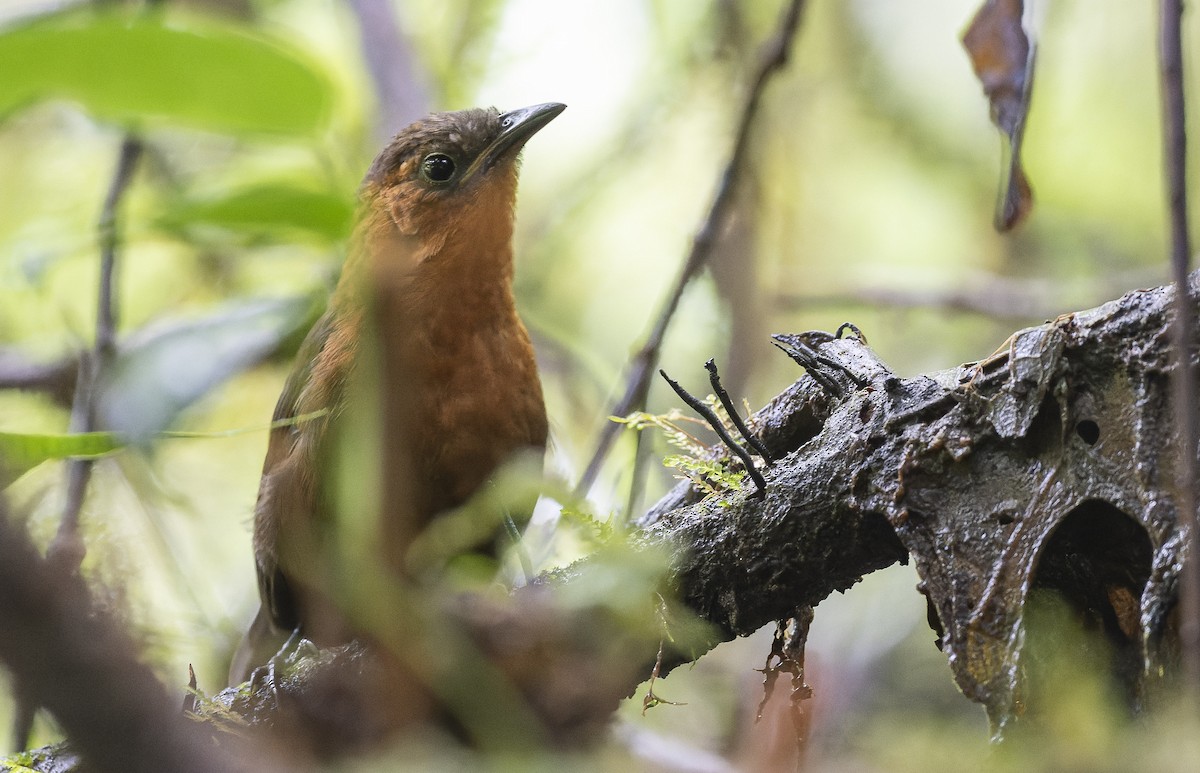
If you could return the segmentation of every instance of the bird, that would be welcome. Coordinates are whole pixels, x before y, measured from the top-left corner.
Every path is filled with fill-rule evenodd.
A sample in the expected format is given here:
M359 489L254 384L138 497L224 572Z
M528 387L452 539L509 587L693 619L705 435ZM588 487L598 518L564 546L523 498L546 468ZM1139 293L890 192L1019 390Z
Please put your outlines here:
M325 312L306 335L276 406L254 512L253 551L261 607L231 661L230 685L242 683L291 633L325 647L351 639L355 632L338 610L323 573L310 570L334 508L331 454L356 399L355 382L373 367L383 392L380 455L393 469L378 470L385 496L403 501L382 513L378 545L386 566L404 572L404 554L414 538L439 515L467 503L505 462L522 453L544 454L549 427L532 343L516 309L513 288L513 235L520 152L528 140L566 108L562 103L543 103L503 113L494 108L433 113L401 130L374 159L360 185L354 226L342 270Z

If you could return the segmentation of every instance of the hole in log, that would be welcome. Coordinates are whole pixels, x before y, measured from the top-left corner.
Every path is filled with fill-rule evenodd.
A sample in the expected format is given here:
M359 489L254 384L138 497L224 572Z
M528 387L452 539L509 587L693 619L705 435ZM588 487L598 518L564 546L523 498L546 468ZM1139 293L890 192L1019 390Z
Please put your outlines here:
M1130 709L1138 705L1142 668L1142 654L1140 628L1140 599L1151 570L1152 547L1146 531L1124 512L1102 500L1086 500L1070 512L1048 538L1039 557L1025 611L1026 646L1020 657L1027 682L1021 689L1027 694L1026 709L1036 712L1055 697L1055 690L1070 689L1071 679L1065 672L1082 669L1076 680L1089 677L1099 684L1114 685Z
M1098 425L1094 420L1086 419L1077 423L1076 428L1076 432L1081 439L1089 445L1094 445L1099 439L1100 433L1100 429Z
M1027 433L1026 438L1031 456L1039 456L1057 449L1062 445L1063 426L1058 402L1051 396L1047 394L1043 399Z
M799 410L795 410L787 417L787 421L780 427L777 438L773 438L774 443L768 442L769 447L779 447L787 453L799 448L820 434L828 417L826 402L822 400L804 404Z

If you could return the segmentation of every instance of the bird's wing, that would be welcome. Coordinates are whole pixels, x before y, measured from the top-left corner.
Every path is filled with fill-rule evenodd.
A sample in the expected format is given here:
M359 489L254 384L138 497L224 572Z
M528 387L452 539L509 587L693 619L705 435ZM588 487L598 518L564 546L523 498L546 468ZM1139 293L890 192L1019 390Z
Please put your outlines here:
M311 380L316 362L327 341L334 326L332 311L328 311L317 320L306 336L297 353L294 367L286 380L273 412L273 423L293 419L301 414L300 403L302 393ZM294 447L294 437L299 429L297 424L272 428L262 474L267 475L286 458Z
M240 684L250 677L251 669L264 663L281 645L287 632L292 631L298 623L295 598L287 576L280 564L279 538L286 520L304 519L311 514L296 509L312 508L315 502L311 487L311 459L304 459L312 442L304 442L304 436L315 438L314 426L305 431L306 422L274 427L270 433L256 508L254 536L254 553L261 607L233 656L229 674L229 685ZM306 385L311 381L317 359L325 347L334 326L331 312L326 312L314 325L305 338L296 356L296 363L277 402L273 417L275 421L294 419L304 414L303 397Z
M317 444L325 418L320 417L273 428L270 435L256 509L255 554L260 600L271 621L284 630L291 630L297 623L295 600L286 574L280 563L280 537L290 525L311 523L317 495L312 477L318 458ZM286 381L273 415L275 422L302 417L306 412L329 407L305 405L305 390L312 380L315 366L334 328L332 312L326 312L311 329L298 351L295 366Z

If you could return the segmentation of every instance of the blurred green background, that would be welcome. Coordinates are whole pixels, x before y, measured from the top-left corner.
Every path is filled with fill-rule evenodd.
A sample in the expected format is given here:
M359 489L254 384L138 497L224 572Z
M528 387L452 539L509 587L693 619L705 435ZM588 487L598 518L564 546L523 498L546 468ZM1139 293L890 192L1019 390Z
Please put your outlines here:
M530 0L191 0L161 4L166 28L188 39L148 36L81 92L61 85L88 78L88 46L114 45L79 29L106 17L125 25L136 7L106 2L115 18L71 11L41 36L25 26L62 4L0 0L0 66L0 268L0 349L45 362L92 343L98 251L95 225L125 129L139 130L149 147L124 203L118 290L121 340L145 355L146 378L125 390L112 414L145 421L163 384L181 385L183 413L161 412L172 430L229 435L165 440L100 461L86 502L87 570L142 638L165 681L182 686L191 662L205 691L223 686L225 661L256 606L249 529L269 419L297 338L336 275L357 181L386 137L426 110L561 101L570 106L525 152L518 211L517 299L538 347L554 438L549 468L568 485L578 478L622 384L623 365L645 336L712 197L757 48L777 24L778 4L711 0L616 0L594 4ZM768 88L754 137L748 179L711 270L689 289L666 342L663 367L694 391L707 392L702 362L715 355L733 395L760 405L800 375L766 335L857 323L884 360L905 376L987 356L1015 329L1166 279L1154 7L1119 1L1044 4L1025 158L1037 199L1031 218L1011 236L991 227L1001 145L959 39L977 0L812 0L788 66ZM913 570L893 567L818 607L810 648L810 763L816 768L894 769L899 722L929 730L931 747L952 736L981 756L987 733L982 710L957 694L927 628ZM642 719L639 696L619 712L623 743L716 766L718 753L752 766L768 758L767 722L750 729L770 632L724 646L655 688L687 706L656 708ZM19 479L6 494L40 540L50 539L63 505L63 465L47 462ZM0 432L64 432L69 412L43 396L0 391ZM592 511L606 516L628 508L633 442L624 436L590 495ZM643 510L674 482L652 458L646 490L633 506ZM678 403L656 383L649 409L663 412ZM1189 16L1184 51L1195 50L1197 20ZM186 355L155 355L155 335ZM244 343L247 330L261 333L257 349ZM275 353L247 368L251 353Z

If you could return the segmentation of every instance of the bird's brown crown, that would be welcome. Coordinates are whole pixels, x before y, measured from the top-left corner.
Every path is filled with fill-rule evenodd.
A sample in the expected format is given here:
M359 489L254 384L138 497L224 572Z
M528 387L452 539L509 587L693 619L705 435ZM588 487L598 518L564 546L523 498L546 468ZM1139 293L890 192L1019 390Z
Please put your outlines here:
M463 170L501 131L501 113L494 107L432 114L410 125L397 134L376 158L364 178L364 186L393 184L410 179L422 179L417 166L429 154L440 153L444 154ZM426 184L437 182L425 179Z
M360 194L363 202L387 210L401 234L426 237L447 227L452 220L466 221L482 203L492 212L511 212L517 181L517 158L526 141L566 107L560 104L548 103L503 113L493 108L479 108L455 112L433 114L404 128L377 157L365 176Z

